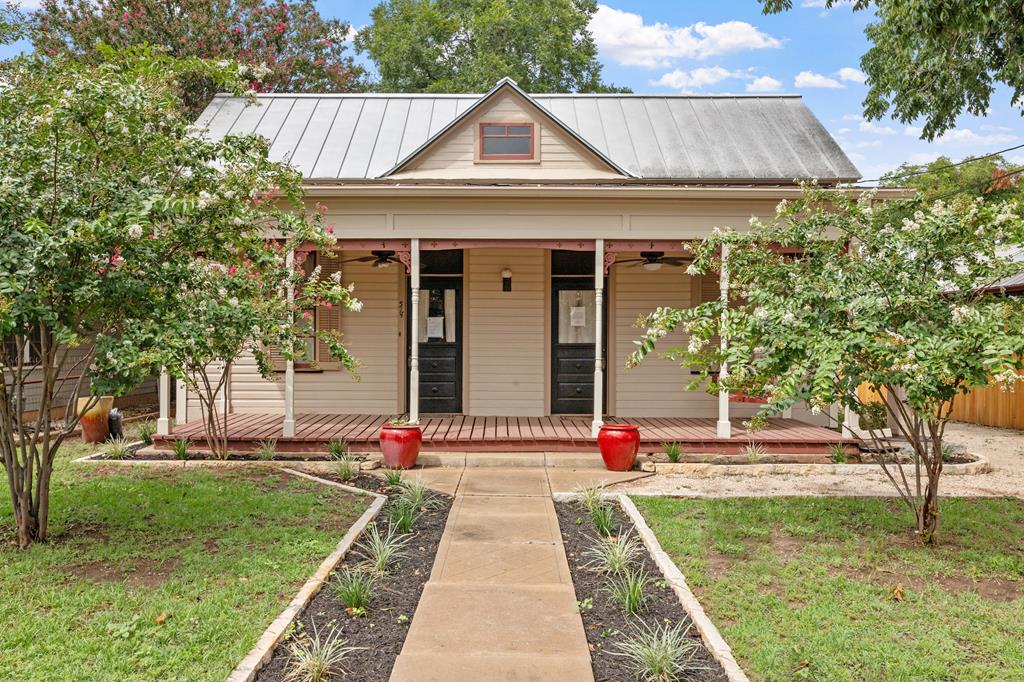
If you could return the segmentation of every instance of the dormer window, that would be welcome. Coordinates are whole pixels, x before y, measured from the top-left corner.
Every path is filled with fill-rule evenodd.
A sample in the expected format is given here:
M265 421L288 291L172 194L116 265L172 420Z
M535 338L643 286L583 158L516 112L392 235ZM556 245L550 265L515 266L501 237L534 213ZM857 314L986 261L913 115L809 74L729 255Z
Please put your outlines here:
M534 138L535 125L531 122L503 123L487 123L479 123L480 149L479 158L484 161L501 161L508 160L513 161L534 160L536 148Z

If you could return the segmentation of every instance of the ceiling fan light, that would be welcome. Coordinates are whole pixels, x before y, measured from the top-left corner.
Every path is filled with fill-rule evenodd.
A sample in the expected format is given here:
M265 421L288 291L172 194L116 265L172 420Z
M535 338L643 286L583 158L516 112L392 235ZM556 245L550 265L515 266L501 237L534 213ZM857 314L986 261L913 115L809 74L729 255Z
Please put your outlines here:
M652 272L660 270L663 264L662 262L658 261L647 261L642 264L644 270Z
M391 261L385 258L386 259L379 259L373 262L373 266L376 268L385 269L390 267Z

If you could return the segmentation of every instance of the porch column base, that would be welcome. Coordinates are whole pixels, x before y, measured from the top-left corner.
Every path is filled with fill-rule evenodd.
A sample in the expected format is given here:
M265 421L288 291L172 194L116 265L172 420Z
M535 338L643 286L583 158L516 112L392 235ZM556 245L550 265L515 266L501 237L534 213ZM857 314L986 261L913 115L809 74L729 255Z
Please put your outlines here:
M176 383L175 414L175 422L179 425L187 423L187 388L185 382L179 379Z
M598 420L593 421L591 426L592 432L592 437L596 438L598 435L601 428L605 422Z
M731 438L731 422L720 420L716 422L716 434L718 438Z
M158 388L159 410L159 417L157 420L157 435L170 435L169 405L170 399L170 377L166 371L161 370L159 378Z
M295 433L295 419L286 419L283 424L283 428L282 430L283 436L289 438L294 437Z

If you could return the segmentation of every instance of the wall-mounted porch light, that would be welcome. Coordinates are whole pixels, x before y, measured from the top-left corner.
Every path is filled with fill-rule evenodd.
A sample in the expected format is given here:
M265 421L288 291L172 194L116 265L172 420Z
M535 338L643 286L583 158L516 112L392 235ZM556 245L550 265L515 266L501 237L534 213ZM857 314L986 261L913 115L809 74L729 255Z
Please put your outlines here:
M502 279L502 292L510 292L512 289L512 272L509 268L504 268L501 273Z

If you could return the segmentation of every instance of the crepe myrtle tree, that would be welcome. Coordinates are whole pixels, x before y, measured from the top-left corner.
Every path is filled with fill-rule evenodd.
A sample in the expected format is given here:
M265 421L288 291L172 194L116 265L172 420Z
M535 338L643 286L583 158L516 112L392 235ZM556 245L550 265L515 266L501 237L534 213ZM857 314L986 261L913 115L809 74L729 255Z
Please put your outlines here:
M297 245L327 247L321 232L299 223L284 231L297 237L288 241L250 242L242 257L223 261L202 257L192 261L190 275L179 290L174 313L165 320L150 320L120 339L120 344L135 344L137 335L153 349L152 354L139 360L143 368L157 363L186 385L199 398L207 446L216 458L228 458L228 412L221 407L232 365L244 355L251 355L264 379L275 380L270 349L275 349L283 358L308 360L315 365L315 358L307 357L305 339L318 338L334 359L355 376L359 363L344 346L339 330L315 330L312 309L339 307L353 311L361 310L361 304L352 294L353 287L342 285L340 271L321 279L319 265L306 275L301 267L292 267L285 253ZM273 229L280 234L285 221L303 222L293 211L274 216ZM232 201L221 192L212 201ZM310 224L315 227L320 223L319 212ZM302 260L303 253L297 254L296 265Z
M686 388L737 391L768 400L750 424L754 430L798 401L806 401L815 413L827 412L832 405L848 408L867 425L877 460L914 515L922 542L933 543L939 524L939 493L944 431L957 397L976 387L998 384L1008 390L1020 381L1024 348L1024 300L983 292L983 288L1020 269L1007 254L1024 245L1024 229L1018 207L1012 203L990 204L962 197L950 201L900 200L873 207L871 191L860 196L807 184L800 199L780 204L771 220L752 219L750 231L717 230L695 249L691 275L721 268L722 246L728 246L729 305L714 300L689 309L659 308L637 323L646 328L627 364L639 364L668 332L678 329L688 333L688 343L662 354L700 372ZM865 384L882 397L888 423L909 443L913 466L900 466L888 452L871 402L857 390ZM725 350L711 341L715 335L727 341ZM716 373L724 361L729 371Z
M122 395L155 371L164 358L162 325L173 323L182 311L182 291L197 284L197 258L250 272L266 266L263 227L272 220L282 239L314 238L319 229L300 212L281 211L281 204L299 205L300 175L288 166L268 161L266 141L253 137L230 137L214 142L198 134L181 103L177 84L195 72L217 80L225 90L241 93L260 72L238 64L174 58L146 46L118 51L100 46L105 60L94 64L43 55L22 56L0 64L0 286L0 335L6 342L0 358L0 449L17 531L17 545L23 548L47 537L50 481L58 448L80 423L75 399L89 387L91 408L101 394ZM26 396L34 391L36 416L28 419ZM63 420L50 424L60 404Z

